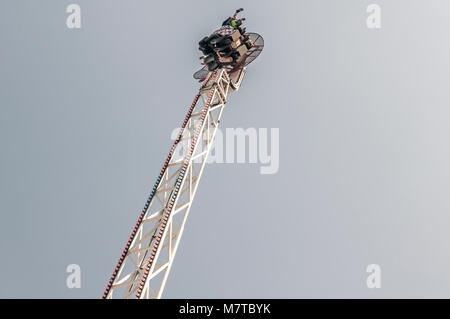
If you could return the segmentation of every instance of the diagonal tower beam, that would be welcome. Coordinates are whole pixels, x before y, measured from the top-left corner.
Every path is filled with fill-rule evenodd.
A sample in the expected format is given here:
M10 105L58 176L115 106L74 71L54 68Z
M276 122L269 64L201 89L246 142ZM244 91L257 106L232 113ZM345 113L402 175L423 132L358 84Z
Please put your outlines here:
M113 298L160 298L167 280L194 197L226 103L228 93L239 88L245 70L235 79L231 80L227 72L222 68L208 75L189 109L177 138L172 147L143 210L142 211L102 297L106 299Z

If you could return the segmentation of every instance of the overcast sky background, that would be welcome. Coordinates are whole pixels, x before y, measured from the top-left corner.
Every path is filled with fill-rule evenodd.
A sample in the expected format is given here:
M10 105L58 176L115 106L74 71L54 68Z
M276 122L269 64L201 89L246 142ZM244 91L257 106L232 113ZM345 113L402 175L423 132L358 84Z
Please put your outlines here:
M450 42L450 2L442 0L346 1L154 1L80 0L83 28L70 31L66 26L66 7L71 1L52 0L30 1L4 0L0 2L0 193L1 297L56 298L100 298L113 269L171 145L170 132L180 124L199 86L191 75L199 66L197 44L238 7L244 7L247 29L264 35L266 46L261 56L249 68L241 90L229 96L229 104L222 118L221 128L280 128L280 171L273 175L260 175L259 164L207 164L163 296L167 298L286 298L337 297L341 298L450 297L450 214L450 124ZM366 28L366 8L371 2L382 5L382 27L378 31ZM382 288L366 288L366 266L373 263L382 266ZM82 288L66 288L66 266L73 263L81 265Z

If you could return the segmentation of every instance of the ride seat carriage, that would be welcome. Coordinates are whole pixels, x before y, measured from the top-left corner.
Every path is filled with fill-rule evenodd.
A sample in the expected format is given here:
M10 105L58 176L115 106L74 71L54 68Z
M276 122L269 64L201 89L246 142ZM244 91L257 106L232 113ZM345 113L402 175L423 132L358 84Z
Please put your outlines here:
M231 16L223 22L222 27L214 32L209 36L203 38L199 43L199 48L204 55L203 57L203 63L207 68L209 72L225 66L236 65L243 62L249 49L254 45L245 32L246 31L242 24L245 19L237 19L236 16L243 9L238 9L232 18Z
M241 71L259 55L264 47L264 40L258 33L246 32L246 28L242 25L244 18L239 19L235 16L244 9L237 9L233 16L228 18L223 22L221 27L210 35L203 38L199 43L199 48L203 54L202 59L203 68L194 73L194 78L199 80L200 82L204 80L210 72L223 68L227 71L230 76L238 78Z

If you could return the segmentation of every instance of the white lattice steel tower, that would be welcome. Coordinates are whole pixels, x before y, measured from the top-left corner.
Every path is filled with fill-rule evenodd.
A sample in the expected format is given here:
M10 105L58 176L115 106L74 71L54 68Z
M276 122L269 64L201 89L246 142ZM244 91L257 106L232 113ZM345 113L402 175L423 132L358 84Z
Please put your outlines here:
M117 297L122 298L160 298L178 246L191 205L193 201L203 169L227 100L228 93L239 88L245 70L243 69L236 82L232 83L226 70L220 69L210 74L204 83L189 109L178 136L174 143L148 200L135 226L105 291L103 298Z
M201 176L227 101L228 94L239 89L245 73L245 66L258 56L264 45L262 38L254 33L248 34L241 30L232 29L227 25L215 32L226 32L223 38L234 38L229 47L239 51L250 38L251 48L241 52L240 62L226 65L211 71L205 67L193 76L203 80L201 88L189 108L178 135L171 148L154 186L133 230L103 294L102 298L160 298L170 271ZM234 32L240 32L240 37L235 36ZM220 54L213 53L222 58Z

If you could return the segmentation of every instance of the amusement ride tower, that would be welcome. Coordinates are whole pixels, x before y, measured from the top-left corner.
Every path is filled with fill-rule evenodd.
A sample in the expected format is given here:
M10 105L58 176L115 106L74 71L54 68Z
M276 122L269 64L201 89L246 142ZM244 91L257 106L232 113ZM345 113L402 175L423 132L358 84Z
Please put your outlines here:
M169 274L204 167L230 93L236 91L240 88L248 64L260 54L264 46L263 38L255 33L246 33L242 23L245 19L237 19L235 15L243 9L238 9L234 16L227 19L219 30L199 42L200 50L204 53L203 60L204 67L194 74L194 78L200 80L202 84L191 105L188 110L177 137L171 148L147 200L141 212L103 294L102 299L117 298L160 298Z

